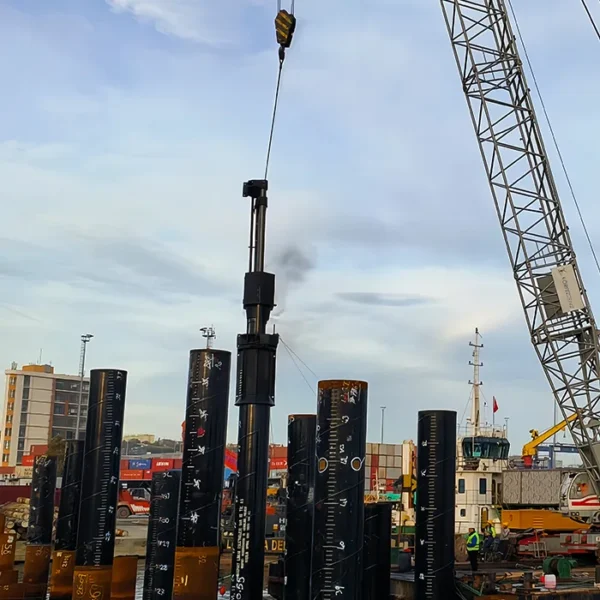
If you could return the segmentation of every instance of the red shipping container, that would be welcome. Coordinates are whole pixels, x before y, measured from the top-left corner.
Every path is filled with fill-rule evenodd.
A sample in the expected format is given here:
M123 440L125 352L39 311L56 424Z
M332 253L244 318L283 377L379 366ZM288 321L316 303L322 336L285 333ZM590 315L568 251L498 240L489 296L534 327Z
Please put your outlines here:
M22 466L33 466L34 464L34 455L29 454L31 455L23 455L22 460Z
M120 474L120 480L125 481L142 480L144 477L144 471L140 470L122 470Z
M273 471L276 470L283 470L287 469L287 458L271 458L269 465L269 470Z
M144 470L143 473L143 479L146 480L151 480L153 471L151 470Z
M152 459L152 471L163 471L173 469L173 463L174 463L173 459Z
M176 460L175 458L173 462L174 464L173 468L176 469L182 469L182 460L181 458L177 458Z
M120 464L120 471L129 470L129 460L125 459L121 459Z
M269 456L272 458L287 458L287 447L285 446L276 446L274 445L270 447L270 451Z

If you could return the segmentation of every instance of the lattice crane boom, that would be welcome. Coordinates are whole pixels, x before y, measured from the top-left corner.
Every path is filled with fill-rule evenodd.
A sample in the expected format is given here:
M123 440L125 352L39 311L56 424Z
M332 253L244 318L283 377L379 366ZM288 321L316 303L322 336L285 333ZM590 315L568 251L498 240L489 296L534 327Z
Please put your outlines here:
M563 416L568 425L594 490L600 494L600 397L598 332L581 276L545 148L504 0L440 0L489 182L533 344Z

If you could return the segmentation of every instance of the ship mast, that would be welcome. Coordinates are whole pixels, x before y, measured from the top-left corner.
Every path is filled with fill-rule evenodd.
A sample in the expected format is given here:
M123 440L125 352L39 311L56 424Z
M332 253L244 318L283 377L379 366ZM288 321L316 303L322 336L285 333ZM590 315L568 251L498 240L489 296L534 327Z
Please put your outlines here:
M473 380L468 382L473 386L473 391L472 414L471 419L473 430L473 436L479 435L480 429L480 387L482 383L479 378L480 376L480 367L484 366L480 361L480 350L484 345L480 343L481 339L478 328L475 328L475 341L468 344L473 348L473 360L468 363L474 368Z

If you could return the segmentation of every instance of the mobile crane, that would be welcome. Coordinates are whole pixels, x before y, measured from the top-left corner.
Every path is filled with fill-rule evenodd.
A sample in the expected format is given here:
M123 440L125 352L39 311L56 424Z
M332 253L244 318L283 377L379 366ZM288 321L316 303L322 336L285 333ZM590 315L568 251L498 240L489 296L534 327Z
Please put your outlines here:
M544 144L508 14L505 0L441 0L441 5L469 109L533 345L586 470L567 482L562 492L563 501L586 489L595 500L595 506L584 514L572 514L593 523L600 522L600 508L597 497L600 490L600 397L598 332L576 258ZM590 504L582 497L582 506Z

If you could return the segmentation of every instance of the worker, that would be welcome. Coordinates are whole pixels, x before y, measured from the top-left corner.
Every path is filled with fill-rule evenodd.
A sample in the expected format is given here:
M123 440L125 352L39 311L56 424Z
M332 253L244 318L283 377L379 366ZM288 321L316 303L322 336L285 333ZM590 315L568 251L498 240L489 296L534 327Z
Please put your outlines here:
M494 541L496 537L496 533L494 525L489 521L482 530L484 537L483 550L484 554L491 550Z
M467 552L472 571L475 572L478 570L478 556L480 548L480 536L473 527L468 528L467 545Z
M509 541L511 532L508 523L504 522L501 529L500 536L500 545L499 550L502 555L504 559L506 559L508 552Z

